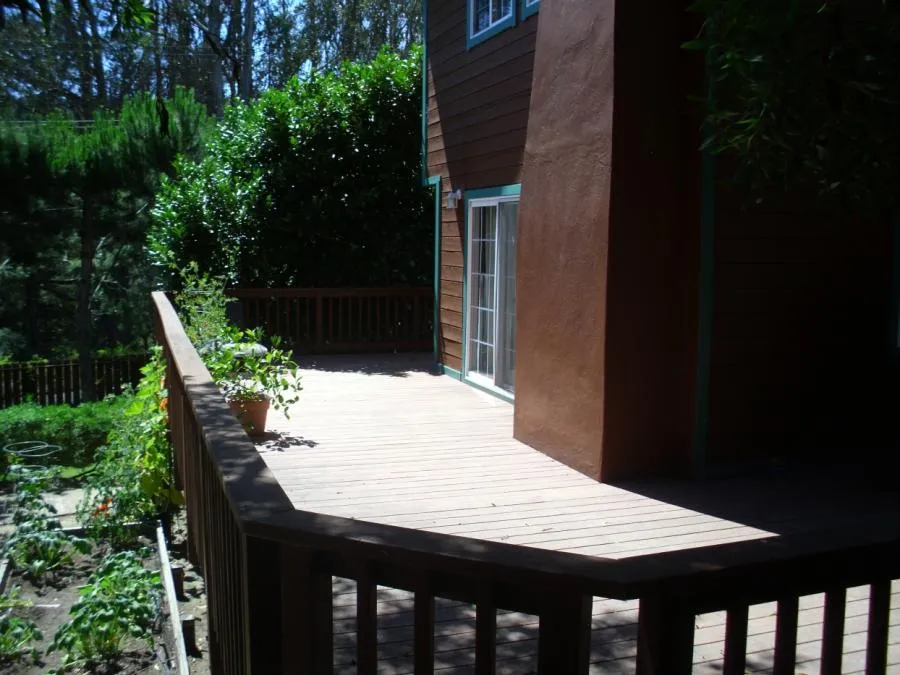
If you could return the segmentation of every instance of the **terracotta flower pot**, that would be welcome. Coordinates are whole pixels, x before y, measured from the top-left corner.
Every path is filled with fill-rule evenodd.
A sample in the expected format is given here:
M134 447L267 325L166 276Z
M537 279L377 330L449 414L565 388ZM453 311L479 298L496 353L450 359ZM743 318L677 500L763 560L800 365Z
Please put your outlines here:
M253 436L260 436L264 434L267 414L270 404L269 400L265 398L260 399L228 401L229 406L233 413L241 423L248 435Z

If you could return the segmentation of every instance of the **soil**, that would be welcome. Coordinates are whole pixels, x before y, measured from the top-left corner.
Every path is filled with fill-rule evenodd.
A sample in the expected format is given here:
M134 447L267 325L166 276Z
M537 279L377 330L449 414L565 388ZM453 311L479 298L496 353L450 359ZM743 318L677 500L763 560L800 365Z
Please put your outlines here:
M186 617L193 616L195 620L195 645L186 644L191 675L207 675L211 672L209 658L207 599L204 582L198 568L191 563L187 555L187 528L183 509L173 517L168 544L168 551L172 567L180 566L184 571L184 594L179 600L179 613L182 620Z
M42 634L42 639L32 644L39 652L40 659L36 664L25 660L0 668L0 675L42 675L59 666L62 654L58 652L47 654L47 650L58 628L69 619L68 611L79 596L79 586L84 585L102 557L103 551L99 549L89 556L76 555L74 565L44 578L44 585L36 585L14 570L6 587L19 586L20 599L33 603L31 607L15 610L15 615L34 621ZM160 629L154 636L154 645L152 649L143 641L128 639L124 644L124 653L117 662L104 668L92 667L90 673L100 675L149 673L156 672L168 672L169 656L172 652L161 630L168 617L163 615L158 625ZM152 558L147 561L148 567L158 567L157 561Z

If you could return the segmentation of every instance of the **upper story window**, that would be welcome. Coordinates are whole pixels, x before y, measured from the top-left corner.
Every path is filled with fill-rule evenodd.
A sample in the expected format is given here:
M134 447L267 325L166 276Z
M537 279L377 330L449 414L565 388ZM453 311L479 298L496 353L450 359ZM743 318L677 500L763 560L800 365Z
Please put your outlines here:
M521 18L523 19L534 14L538 12L540 4L540 0L521 0L522 4L521 9Z
M468 0L468 23L467 46L470 47L514 25L515 21L514 0Z

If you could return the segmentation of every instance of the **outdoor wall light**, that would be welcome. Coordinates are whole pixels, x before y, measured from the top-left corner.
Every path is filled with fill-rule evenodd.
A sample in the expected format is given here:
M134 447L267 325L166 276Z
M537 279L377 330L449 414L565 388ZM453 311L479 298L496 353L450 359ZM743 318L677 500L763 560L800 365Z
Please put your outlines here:
M461 189L458 189L449 191L446 196L446 209L454 209L457 207L458 201L462 198L463 194Z

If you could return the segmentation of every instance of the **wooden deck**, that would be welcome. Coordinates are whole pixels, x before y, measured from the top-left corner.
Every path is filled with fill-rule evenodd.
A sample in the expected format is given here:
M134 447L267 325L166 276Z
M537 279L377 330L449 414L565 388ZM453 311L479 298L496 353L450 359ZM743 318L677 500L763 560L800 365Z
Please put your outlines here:
M417 529L594 556L620 558L814 530L841 524L900 517L896 499L843 476L772 476L696 482L649 482L615 486L599 484L513 439L513 406L430 370L430 356L322 357L302 363L304 393L288 419L272 412L269 435L258 444L259 451L297 509ZM598 599L594 601L592 673L633 673L638 603ZM379 673L412 673L412 601L407 593L383 588L379 593ZM439 601L437 605L436 669L440 672L469 672L474 662L474 612L471 606ZM535 673L536 617L508 612L498 618L497 657L499 673ZM335 579L335 672L355 674L355 586L350 580ZM843 673L863 672L868 606L868 586L848 592ZM774 605L755 605L750 612L747 672L771 673L775 627ZM801 598L797 673L818 674L823 596ZM724 612L698 616L694 652L696 673L720 673L724 634ZM889 670L900 673L900 588L895 581L892 595Z

